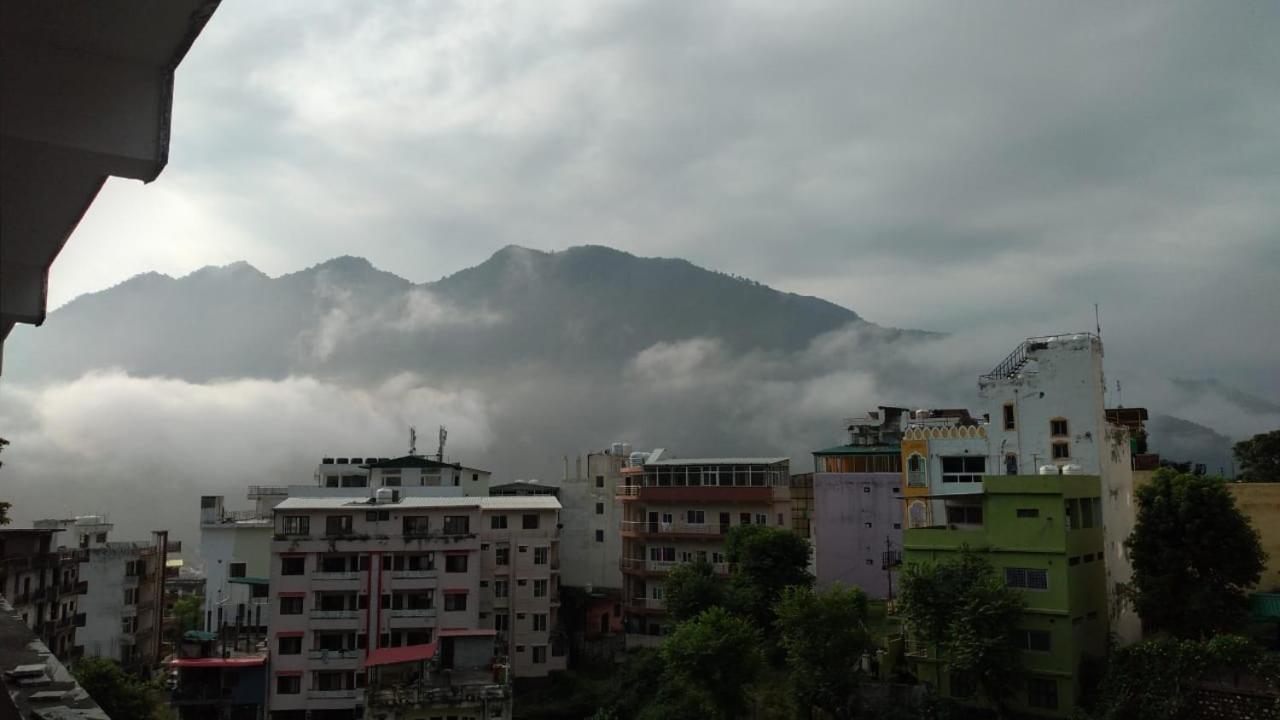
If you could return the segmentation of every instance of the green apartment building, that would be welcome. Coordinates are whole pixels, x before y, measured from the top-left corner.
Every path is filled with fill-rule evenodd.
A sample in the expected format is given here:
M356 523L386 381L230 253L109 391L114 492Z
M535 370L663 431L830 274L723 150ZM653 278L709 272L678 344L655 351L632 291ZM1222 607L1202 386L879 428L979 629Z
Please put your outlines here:
M1022 590L1027 606L1016 636L1023 653L1027 682L1012 698L1013 710L1032 716L1065 717L1072 713L1080 693L1079 675L1082 658L1104 656L1108 634L1100 479L1096 475L982 475L980 487L954 488L934 497L944 504L947 523L906 529L903 542L906 563L937 562L956 556L964 547L985 557L1010 586ZM945 647L940 658L932 649L909 648L906 661L915 665L918 679L932 684L940 695L964 702L974 697L971 687L947 671Z

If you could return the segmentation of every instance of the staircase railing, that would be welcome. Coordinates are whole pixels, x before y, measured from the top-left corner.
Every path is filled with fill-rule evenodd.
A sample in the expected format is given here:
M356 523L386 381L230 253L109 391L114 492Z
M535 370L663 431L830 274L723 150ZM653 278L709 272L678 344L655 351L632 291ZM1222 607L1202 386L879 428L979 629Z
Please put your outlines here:
M1028 343L1024 341L999 364L989 373L981 376L981 379L995 379L1011 377L1026 362Z

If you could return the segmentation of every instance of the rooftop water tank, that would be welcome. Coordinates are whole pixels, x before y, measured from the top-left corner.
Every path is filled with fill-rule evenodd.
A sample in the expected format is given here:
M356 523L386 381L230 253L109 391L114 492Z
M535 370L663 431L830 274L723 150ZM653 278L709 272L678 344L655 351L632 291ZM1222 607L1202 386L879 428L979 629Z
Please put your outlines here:
M394 490L391 488L387 488L378 488L375 493L375 504L389 504L394 502Z
M1067 475L1079 475L1083 474L1083 468L1077 464L1067 464L1062 467L1062 474Z
M631 466L639 466L643 465L648 455L647 453L640 451L630 453L628 464Z
M1057 465L1046 464L1039 467L1039 475L1055 475L1060 474Z
M926 409L917 409L915 412L915 419L920 420L928 419L929 415L929 411Z
M621 442L613 442L610 447L610 454L614 455L621 456L626 454L625 449L625 444Z

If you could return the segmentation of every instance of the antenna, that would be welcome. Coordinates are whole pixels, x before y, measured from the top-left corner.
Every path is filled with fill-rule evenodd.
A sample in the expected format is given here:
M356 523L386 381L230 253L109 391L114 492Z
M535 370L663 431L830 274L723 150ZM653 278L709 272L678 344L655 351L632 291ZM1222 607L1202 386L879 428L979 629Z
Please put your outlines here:
M437 461L443 464L444 453L444 449L447 438L447 428L442 425L439 427Z
M1116 382L1117 400L1117 407L1123 407L1121 382L1117 378Z
M1097 336L1101 339L1100 314L1099 307L1098 303L1094 303L1095 309L1095 325Z
M409 455L416 455L416 428L412 425L409 430Z

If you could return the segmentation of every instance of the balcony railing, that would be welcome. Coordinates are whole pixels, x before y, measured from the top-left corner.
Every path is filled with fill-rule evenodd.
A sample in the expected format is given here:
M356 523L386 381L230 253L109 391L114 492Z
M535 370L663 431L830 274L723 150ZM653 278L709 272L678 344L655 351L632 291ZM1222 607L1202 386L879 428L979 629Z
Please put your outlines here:
M615 493L615 497L621 499L631 499L639 496L640 486L636 485L620 485L616 487Z
M355 580L359 579L360 573L357 571L318 571L311 574L314 581L334 581Z
M310 618L316 620L331 620L358 619L360 610L312 610L310 613Z
M390 618L422 618L434 616L436 612L434 608L416 608L414 609L394 609L390 610Z
M372 685L366 690L369 707L379 707L403 705L412 706L428 706L438 704L455 704L460 700L472 702L480 700L501 700L509 696L511 690L507 685L496 683L484 683L458 682L455 677L453 686L444 687L428 685L424 682L406 685Z
M330 661L358 659L362 651L355 649L338 650L322 649L314 649L308 652L309 660Z
M686 535L698 535L712 537L721 536L727 532L728 527L718 524L700 524L642 521L622 521L621 526L622 532L643 535L681 534Z
M659 599L647 598L642 597L640 598L634 598L629 604L633 607L651 610L665 610L665 602Z
M436 577L438 573L434 568L427 570L392 570L391 575L392 579L404 579L427 578Z
M357 697L357 690L351 689L345 689L341 690L309 690L307 695L309 699L316 700L334 700L353 699Z
M288 496L288 486L280 486L250 485L248 489L248 497L252 499L265 496Z

